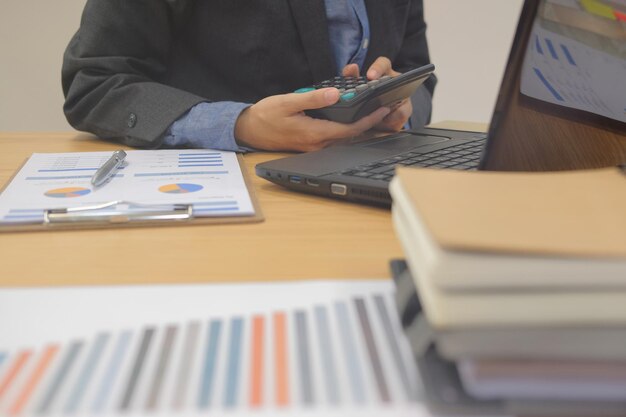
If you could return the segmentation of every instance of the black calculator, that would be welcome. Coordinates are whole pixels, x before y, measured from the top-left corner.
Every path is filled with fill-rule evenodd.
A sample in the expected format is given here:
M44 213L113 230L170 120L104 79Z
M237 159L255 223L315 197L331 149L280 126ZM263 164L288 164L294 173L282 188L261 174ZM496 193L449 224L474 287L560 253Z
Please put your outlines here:
M376 80L368 80L365 76L357 77L349 77L339 76L308 87L297 89L295 93L301 93L329 87L334 87L340 90L340 98L338 102L325 108L308 110L304 112L311 117L345 123L351 123L371 113L381 107L388 107L393 108L412 95L419 86L428 78L435 68L431 63L424 66L411 70L396 76L384 76Z

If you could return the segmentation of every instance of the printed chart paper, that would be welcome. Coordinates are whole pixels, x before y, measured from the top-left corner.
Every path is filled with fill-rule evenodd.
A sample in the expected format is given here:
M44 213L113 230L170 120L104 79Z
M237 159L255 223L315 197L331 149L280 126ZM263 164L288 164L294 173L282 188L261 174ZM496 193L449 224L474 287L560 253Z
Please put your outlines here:
M295 415L426 416L418 373L395 311L391 281L313 281L296 283L266 284L111 287L35 289L9 289L0 291L0 415L29 415L52 416L90 415L116 416L125 415Z
M601 32L610 24L618 25L622 37L626 35L626 26L621 26L618 22L600 18L590 10L581 7L579 1L569 0L550 1L545 7L548 19L538 18L533 28L525 58L521 76L521 92L527 96L560 106L582 110L626 123L626 83L623 79L626 75L626 51L623 46L623 38L615 39ZM558 18L557 10L574 10L575 14ZM600 5L598 1L584 2L588 5Z
M33 154L0 197L0 223L42 223L45 210L50 209L82 207L105 204L116 201L157 206L180 204L191 204L196 217L217 216L245 216L254 214L254 209L235 153L209 150L152 150L148 151L128 150L124 165L109 182L99 187L93 187L90 181L92 176L101 165L111 157L111 152L66 153L58 154ZM147 208L131 206L128 210L144 210Z

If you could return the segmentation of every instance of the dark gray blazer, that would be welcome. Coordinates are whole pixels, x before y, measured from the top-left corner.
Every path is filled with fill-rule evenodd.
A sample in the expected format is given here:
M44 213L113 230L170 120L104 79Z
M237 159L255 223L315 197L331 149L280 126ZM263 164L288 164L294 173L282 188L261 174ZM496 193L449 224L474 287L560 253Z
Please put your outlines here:
M64 55L62 81L65 98L64 112L70 124L79 130L91 132L103 138L120 140L129 145L140 147L158 147L163 134L174 121L201 101L236 101L253 103L267 96L289 92L335 75L335 66L330 48L324 0L88 0L82 18L79 30L71 40ZM394 69L401 72L429 63L422 0L365 0L371 28L371 39L366 62L366 68L379 56L387 56L392 60ZM432 93L436 81L431 78L426 88ZM430 96L424 89L430 114Z

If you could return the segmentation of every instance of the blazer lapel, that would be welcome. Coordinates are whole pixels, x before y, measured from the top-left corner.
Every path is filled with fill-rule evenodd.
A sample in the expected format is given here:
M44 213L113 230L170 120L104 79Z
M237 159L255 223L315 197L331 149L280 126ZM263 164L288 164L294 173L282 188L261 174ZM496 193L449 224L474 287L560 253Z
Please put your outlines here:
M365 0L370 29L370 40L365 62L365 68L369 68L376 58L383 56L388 56L390 32L392 33L390 25L391 20L390 15L391 14L389 1L373 0Z
M334 59L330 50L330 44L324 0L289 0L295 21L304 49L314 82L318 82L335 76L335 68Z

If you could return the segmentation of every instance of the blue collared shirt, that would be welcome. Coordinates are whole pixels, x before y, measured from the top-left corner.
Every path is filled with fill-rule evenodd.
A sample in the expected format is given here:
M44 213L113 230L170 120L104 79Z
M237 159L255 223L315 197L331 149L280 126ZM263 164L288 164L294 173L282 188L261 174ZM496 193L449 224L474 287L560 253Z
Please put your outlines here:
M240 146L235 142L234 129L236 121L242 111L251 105L250 103L226 102L204 102L196 105L172 124L166 133L163 142L163 147L175 147L208 148L243 152L251 150ZM362 69L369 43L369 25L364 0L325 0L326 13L329 24L329 33L330 41L337 68L337 74L341 74L343 67L349 63L357 63Z

